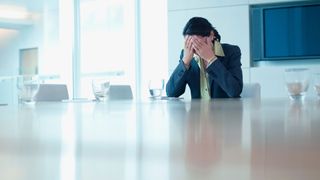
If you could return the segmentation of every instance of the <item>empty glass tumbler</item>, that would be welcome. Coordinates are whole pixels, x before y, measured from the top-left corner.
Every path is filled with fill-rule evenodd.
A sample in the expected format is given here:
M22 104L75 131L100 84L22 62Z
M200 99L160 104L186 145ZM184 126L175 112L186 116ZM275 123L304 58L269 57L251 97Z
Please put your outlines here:
M18 99L19 103L30 104L34 104L35 102L35 97L37 93L39 90L40 84L39 77L36 75L22 75L17 77L17 87Z
M150 80L148 85L149 91L150 94L152 98L154 98L161 97L162 95L163 89L164 91L164 79L154 79Z
M111 82L105 79L93 79L92 82L92 88L94 96L97 101L107 101L109 97L110 83Z

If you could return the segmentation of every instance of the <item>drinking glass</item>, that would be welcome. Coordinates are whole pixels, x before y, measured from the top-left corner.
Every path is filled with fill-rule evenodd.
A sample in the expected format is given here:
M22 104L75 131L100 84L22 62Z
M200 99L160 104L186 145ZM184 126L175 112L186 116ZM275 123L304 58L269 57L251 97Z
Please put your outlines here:
M314 73L314 89L318 96L319 99L320 97L320 73L316 73L315 75Z
M149 91L150 94L152 98L157 98L162 96L162 93L164 89L164 79L153 79L151 80L150 80L148 85Z
M302 100L304 99L309 86L309 80L310 74L309 69L305 68L291 68L285 70L285 77L286 85L289 97L293 100Z
M19 103L30 104L34 104L35 102L34 100L35 96L39 90L40 84L39 77L36 75L23 75L17 77L17 87L18 99Z
M105 79L93 79L92 82L92 88L94 96L97 101L107 101L109 98L110 83L111 82Z

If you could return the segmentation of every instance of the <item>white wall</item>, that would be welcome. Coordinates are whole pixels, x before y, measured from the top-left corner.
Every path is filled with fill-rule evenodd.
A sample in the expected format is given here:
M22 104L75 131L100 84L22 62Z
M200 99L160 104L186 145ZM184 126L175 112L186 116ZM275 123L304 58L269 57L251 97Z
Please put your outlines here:
M16 44L18 44L19 32L20 31L14 30L4 30L12 32L12 36L9 41L2 45L0 49L0 75L9 75L13 74L16 66L17 66L18 63L19 62L14 60L18 59L18 53L13 53L13 49Z
M17 36L15 37L13 41L9 42L6 47L2 47L0 51L1 52L0 57L0 76L14 76L19 74L19 51L20 49L37 47L41 48L41 40L37 37L41 36L39 28L35 25L36 26L28 26L18 30ZM0 81L1 86L0 91L0 103L8 103L10 104L15 102L15 97L16 92L15 85L15 79L11 79L1 82Z
M250 64L249 19L249 5L254 4L276 2L289 2L285 0L204 0L200 1L196 0L168 0L168 57L169 75L171 74L178 63L180 52L183 47L183 40L182 31L184 26L189 19L194 16L201 16L208 19L212 24L218 30L222 37L222 43L236 44L240 47L242 54L242 59L243 79L245 83L259 82L261 86L261 92L262 98L285 97L287 96L284 86L283 75L284 69L288 67L308 67L312 69L312 72L320 72L320 61L311 61L307 64L299 62L294 63L274 64L264 64L257 67L251 67ZM315 97L315 93L311 87L306 95L310 97ZM188 98L189 92L183 97ZM294 2L299 0L290 0Z
M27 24L18 24L14 26L11 25L17 23L17 21L12 21L7 29L14 32L10 40L0 45L0 76L14 76L19 74L19 49L38 47L39 51L38 59L39 61L39 74L43 75L52 74L59 74L62 68L66 67L67 63L61 62L61 58L58 58L60 54L58 50L59 32L59 27L58 20L59 16L58 5L59 0L39 1L32 3L32 1L1 1L0 5L13 5L26 8L26 10L34 15L34 19ZM0 103L14 103L16 97L15 92L15 81L0 81ZM6 29L6 23L2 23L0 18L0 24L2 28ZM13 27L15 29L8 29Z
M220 7L229 6L234 6L239 5L248 4L248 0L199 0L168 0L168 10L171 11L179 10L194 9L198 9L200 10L204 8Z

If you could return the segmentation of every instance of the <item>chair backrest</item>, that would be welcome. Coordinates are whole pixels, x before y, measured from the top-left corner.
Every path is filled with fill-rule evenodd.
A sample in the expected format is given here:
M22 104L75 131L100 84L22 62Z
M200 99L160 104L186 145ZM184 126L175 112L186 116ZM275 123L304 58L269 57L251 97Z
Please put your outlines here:
M69 96L66 84L40 84L39 90L37 94L36 93L35 101L63 101L61 100L69 99Z
M130 85L112 85L110 86L109 95L109 99L112 100L126 100L133 99L133 96L132 91Z
M260 99L261 97L261 87L259 83L244 83L242 92L240 96L243 98L256 98Z

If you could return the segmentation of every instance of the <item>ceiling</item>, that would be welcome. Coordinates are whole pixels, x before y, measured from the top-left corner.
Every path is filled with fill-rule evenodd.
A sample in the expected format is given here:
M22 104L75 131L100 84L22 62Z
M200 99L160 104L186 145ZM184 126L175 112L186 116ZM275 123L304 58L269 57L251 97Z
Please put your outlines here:
M19 29L33 24L33 20L35 16L44 12L44 10L57 9L60 1L63 0L0 0L0 48L2 48L14 38L19 35Z
M40 11L43 7L43 2L48 0L0 0L0 5L9 5L13 6L26 8L27 10L32 11ZM53 0L49 0L51 1Z

